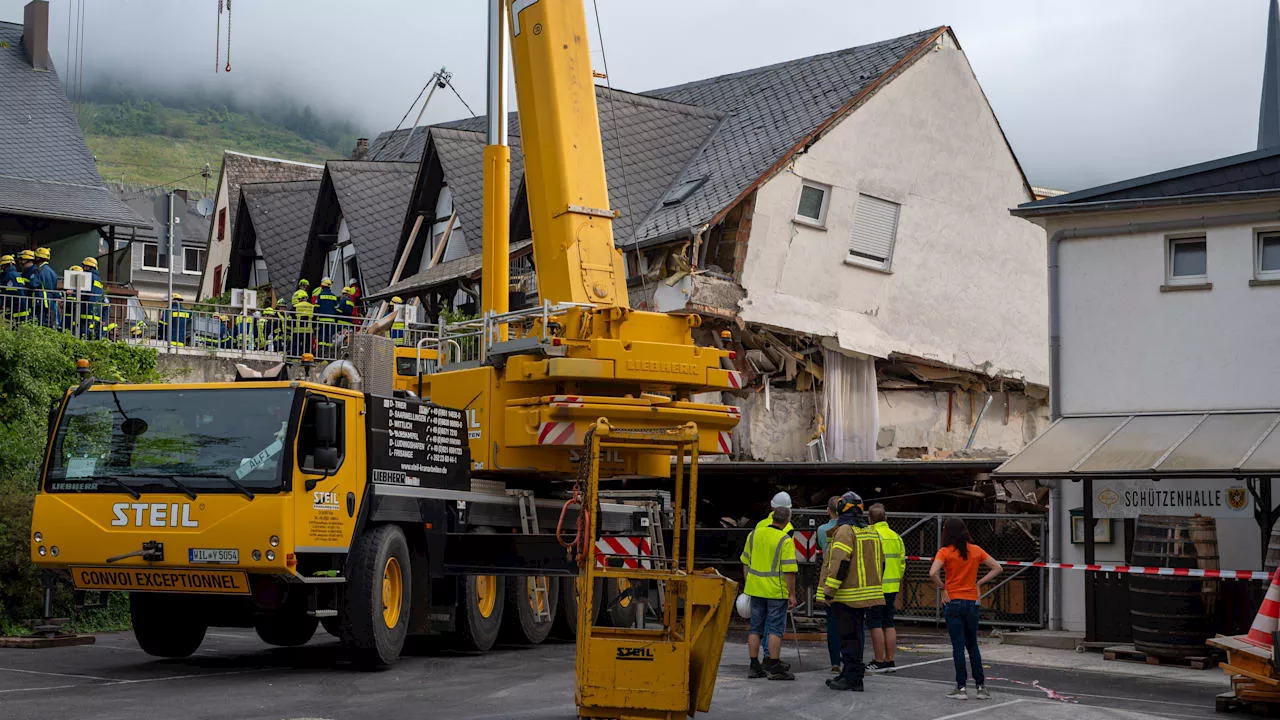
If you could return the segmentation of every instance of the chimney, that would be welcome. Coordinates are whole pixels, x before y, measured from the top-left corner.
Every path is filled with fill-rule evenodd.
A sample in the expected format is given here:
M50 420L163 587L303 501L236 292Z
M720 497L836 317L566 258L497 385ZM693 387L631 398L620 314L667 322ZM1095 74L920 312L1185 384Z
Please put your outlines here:
M34 69L38 71L50 71L49 54L49 5L47 0L33 0L24 7L23 45L25 54Z
M369 151L369 138L358 138L351 157L352 160L363 160L367 158Z

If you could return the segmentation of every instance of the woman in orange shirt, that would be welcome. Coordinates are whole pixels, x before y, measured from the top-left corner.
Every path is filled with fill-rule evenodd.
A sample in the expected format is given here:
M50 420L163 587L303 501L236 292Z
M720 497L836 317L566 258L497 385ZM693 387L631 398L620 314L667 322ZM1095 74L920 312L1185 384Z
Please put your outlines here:
M982 700L989 699L977 639L979 615L980 586L985 585L1001 573L1002 567L998 562L973 542L963 521L959 518L946 518L943 529L943 544L934 559L930 571L930 579L941 592L944 605L944 615L951 640L956 677L956 688L946 695L951 699L968 700L966 684L965 652L967 648L976 686L976 698ZM977 580L979 564L989 570L981 580ZM945 584L939 576L945 570Z

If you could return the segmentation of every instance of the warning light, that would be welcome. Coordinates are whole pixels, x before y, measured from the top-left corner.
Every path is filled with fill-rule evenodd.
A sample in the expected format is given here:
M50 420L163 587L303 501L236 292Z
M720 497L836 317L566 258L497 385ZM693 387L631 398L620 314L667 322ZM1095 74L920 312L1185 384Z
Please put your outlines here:
M737 356L737 355L736 351L729 351L728 356L729 360L736 360Z
M78 370L87 370L89 367L89 359L81 358L76 360L76 366Z
M297 566L297 559L295 553L286 553L286 567L293 568Z
M313 353L303 353L301 357L301 361L305 364L309 364L314 363L315 359Z
M552 338L552 345L557 347L562 345L562 339L560 338Z

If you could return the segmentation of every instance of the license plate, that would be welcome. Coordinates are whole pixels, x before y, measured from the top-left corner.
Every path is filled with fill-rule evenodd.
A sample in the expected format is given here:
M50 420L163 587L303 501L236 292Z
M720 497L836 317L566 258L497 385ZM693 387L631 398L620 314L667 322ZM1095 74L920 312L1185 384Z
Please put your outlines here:
M213 570L103 567L73 567L71 572L75 588L85 590L114 590L227 594L249 594L249 589L246 572L234 570Z
M236 564L239 562L238 549L221 549L189 548L189 563L194 564Z

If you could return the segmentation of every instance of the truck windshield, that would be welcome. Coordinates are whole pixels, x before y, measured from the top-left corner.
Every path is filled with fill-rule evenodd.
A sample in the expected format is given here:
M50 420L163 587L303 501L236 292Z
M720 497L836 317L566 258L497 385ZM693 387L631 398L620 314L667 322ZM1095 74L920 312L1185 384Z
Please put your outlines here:
M294 399L293 388L249 388L239 389L163 390L100 390L71 397L56 432L45 482L45 491L134 493L142 490L181 493L243 493L281 488L287 429Z

